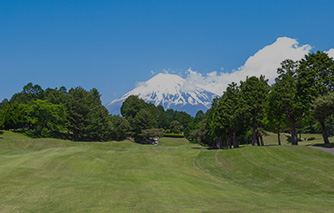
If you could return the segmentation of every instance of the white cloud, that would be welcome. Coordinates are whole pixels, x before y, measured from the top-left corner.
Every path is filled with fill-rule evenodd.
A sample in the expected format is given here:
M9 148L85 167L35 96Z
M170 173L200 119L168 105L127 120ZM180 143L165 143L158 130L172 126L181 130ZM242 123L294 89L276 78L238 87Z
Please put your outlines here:
M309 53L312 48L309 44L300 46L297 40L292 38L284 37L280 37L272 44L265 47L252 56L248 58L244 65L235 70L231 73L217 72L212 72L204 75L189 68L187 72L188 76L186 77L187 83L187 88L191 90L191 85L196 85L201 87L205 89L218 95L222 95L228 84L234 82L238 83L245 80L247 76L257 76L264 75L270 82L274 82L275 77L277 77L277 68L279 68L282 61L286 59L299 60ZM334 49L329 50L334 54Z
M334 58L334 48L333 48L328 51L327 52L328 56Z
M150 71L153 76L154 74L156 73L152 70Z

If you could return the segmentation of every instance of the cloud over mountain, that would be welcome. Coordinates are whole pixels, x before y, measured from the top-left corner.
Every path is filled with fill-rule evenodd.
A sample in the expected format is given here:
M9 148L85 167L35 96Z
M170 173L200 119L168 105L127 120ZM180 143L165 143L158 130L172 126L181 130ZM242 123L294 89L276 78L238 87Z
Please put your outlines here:
M328 52L327 50L327 54L330 55L328 56L334 58L334 48L330 49Z
M207 90L218 95L222 95L226 87L232 82L238 83L242 80L245 80L246 76L257 76L264 75L272 83L277 75L277 69L282 61L286 59L299 60L309 53L312 48L309 44L300 46L298 40L286 37L280 37L272 44L265 47L260 50L255 54L253 56L249 57L245 64L234 70L230 73L220 72L215 71L204 75L191 69L192 68L188 69L186 78L187 82L185 85L189 85L189 89L191 89L191 86L197 86Z

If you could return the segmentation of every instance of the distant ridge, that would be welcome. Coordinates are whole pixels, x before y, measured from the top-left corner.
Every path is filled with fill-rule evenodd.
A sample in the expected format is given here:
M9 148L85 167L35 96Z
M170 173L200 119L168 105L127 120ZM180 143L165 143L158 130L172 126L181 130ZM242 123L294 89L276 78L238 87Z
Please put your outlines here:
M166 109L172 109L180 111L185 111L190 114L194 116L197 111L201 110L205 111L210 108L212 100L216 95L215 94L204 89L193 85L187 85L186 80L181 77L177 75L171 74L165 74L161 73L156 75L147 81L141 84L137 87L124 95L120 98L114 100L107 104L106 106L110 113L115 114L120 114L120 108L123 102L131 95L136 95L140 98L149 103L155 104L156 106L161 105Z

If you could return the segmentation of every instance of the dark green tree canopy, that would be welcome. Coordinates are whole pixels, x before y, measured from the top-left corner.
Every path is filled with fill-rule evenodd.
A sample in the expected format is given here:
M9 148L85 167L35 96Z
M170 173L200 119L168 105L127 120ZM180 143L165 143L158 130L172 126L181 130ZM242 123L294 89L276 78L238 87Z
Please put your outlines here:
M97 90L93 92L89 92L80 87L72 89L67 93L66 98L65 104L67 116L67 125L68 129L72 132L74 140L100 140L105 138L108 134L107 130L110 130L110 125L108 112L106 108L102 105L99 98L100 96Z
M330 91L334 91L334 63L333 59L328 56L328 54L320 51L315 52L317 53L311 53L305 56L300 62L298 73L300 80L299 79L300 88L308 91L310 95L316 97L320 95L324 95Z
M137 96L131 95L124 101L121 107L121 113L124 117L128 119L132 119L135 118L136 114L143 108L145 108L146 103L141 98L140 100Z

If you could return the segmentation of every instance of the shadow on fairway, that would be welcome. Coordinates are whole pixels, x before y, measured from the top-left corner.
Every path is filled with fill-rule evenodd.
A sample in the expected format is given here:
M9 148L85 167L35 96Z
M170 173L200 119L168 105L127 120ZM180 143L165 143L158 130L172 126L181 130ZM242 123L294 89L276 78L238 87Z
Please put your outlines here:
M281 146L277 144L266 144L268 145L264 145L268 147L273 146Z
M221 149L214 148L210 147L193 147L190 149L204 150L230 150L225 147ZM240 146L242 147L235 148L237 149L244 148L244 146ZM233 147L232 149L234 149Z
M318 143L320 144L313 144L312 146L322 147L329 148L334 148L334 143L324 144L326 143L320 143L322 144Z

